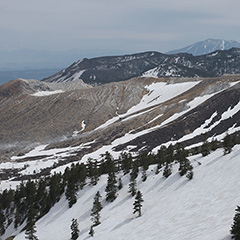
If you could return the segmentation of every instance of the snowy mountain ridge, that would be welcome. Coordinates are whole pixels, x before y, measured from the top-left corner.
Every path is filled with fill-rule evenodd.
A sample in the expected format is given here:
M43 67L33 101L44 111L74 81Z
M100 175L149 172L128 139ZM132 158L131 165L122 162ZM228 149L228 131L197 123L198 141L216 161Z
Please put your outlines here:
M198 42L185 47L180 49L174 50L167 52L167 54L187 53L197 56L202 55L209 54L218 50L228 50L232 48L238 48L240 47L240 43L232 40L228 41L221 39L206 39L208 40L200 41Z

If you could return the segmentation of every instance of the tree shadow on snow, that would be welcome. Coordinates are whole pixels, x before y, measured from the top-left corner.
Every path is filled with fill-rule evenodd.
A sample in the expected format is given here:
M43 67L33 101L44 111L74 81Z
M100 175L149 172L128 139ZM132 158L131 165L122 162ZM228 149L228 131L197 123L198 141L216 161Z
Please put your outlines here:
M116 230L129 223L134 219L132 218L128 218L130 219L126 219L113 228L111 231L112 232Z
M126 196L126 197L121 200L122 201L117 202L117 204L116 204L112 207L108 210L113 210L115 208L120 206L125 203L126 203L127 200L131 198L130 196Z

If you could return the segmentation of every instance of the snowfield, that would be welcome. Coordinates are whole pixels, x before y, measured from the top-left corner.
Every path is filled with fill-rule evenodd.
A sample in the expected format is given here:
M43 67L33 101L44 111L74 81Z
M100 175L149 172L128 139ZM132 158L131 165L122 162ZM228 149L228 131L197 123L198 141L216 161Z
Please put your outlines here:
M240 164L239 160L240 146L236 145L230 154L223 156L223 149L219 149L204 158L200 155L189 157L194 167L194 175L193 179L189 181L186 177L180 177L177 171L178 165L174 166L173 174L167 179L163 178L161 171L157 176L155 173L156 166L150 166L148 173L148 179L144 182L141 181L141 172L137 179L137 187L143 194L143 215L139 218L133 215L133 204L134 200L128 192L129 175L124 176L120 173L118 177L122 176L123 187L118 193L118 197L114 202L110 203L105 202L105 188L107 180L107 176L103 175L96 186L86 186L78 192L78 202L69 209L65 196L50 210L51 211L36 223L37 231L37 235L40 240L47 240L51 239L66 240L70 239L71 233L70 227L72 218L76 218L79 224L80 234L79 239L91 239L88 234L91 224L90 215L94 196L99 190L103 198L103 208L101 212L101 224L95 228L95 234L93 239L100 240L120 240L124 239L133 240L139 239L150 240L193 240L230 240L231 238L229 231L230 230L235 208L240 202L239 190L240 188ZM16 240L25 240L24 231L16 236ZM10 227L5 236L16 234Z

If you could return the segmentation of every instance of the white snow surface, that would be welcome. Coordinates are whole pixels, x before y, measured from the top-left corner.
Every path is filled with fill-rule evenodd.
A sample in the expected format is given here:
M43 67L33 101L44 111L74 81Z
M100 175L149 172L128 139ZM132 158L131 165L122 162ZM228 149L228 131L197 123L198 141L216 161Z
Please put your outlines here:
M80 71L75 73L72 77L73 80L76 80L81 79L82 74L87 70L82 70Z
M40 97L52 95L61 93L65 92L62 90L57 90L53 91L39 91L33 94L30 94L33 96Z
M180 177L177 171L178 165L174 166L172 175L166 179L162 177L162 172L155 176L156 166L151 166L147 173L149 178L144 182L142 182L140 173L137 179L137 187L143 194L143 214L141 218L136 218L133 213L133 204L134 200L128 192L129 175L123 176L122 172L117 176L122 178L124 187L119 191L117 199L113 202L109 203L102 201L103 207L101 214L101 224L95 228L94 240L120 240L124 239L133 240L141 239L148 240L193 240L231 240L229 231L231 226L235 208L239 204L240 200L239 192L240 186L240 164L239 160L240 146L236 145L230 154L224 156L222 148L203 158L200 154L190 158L194 167L194 178L190 181L185 177ZM85 186L84 189L79 191L77 203L70 210L64 195L46 216L37 221L36 226L38 238L42 240L56 239L61 240L66 240L70 239L71 233L70 227L72 218L76 218L79 224L80 231L80 235L78 239L89 239L88 233L92 223L90 215L94 196L98 190L105 199L105 189L107 180L107 176L103 175L96 186ZM24 232L17 234L15 240L24 240ZM7 232L14 235L14 232Z

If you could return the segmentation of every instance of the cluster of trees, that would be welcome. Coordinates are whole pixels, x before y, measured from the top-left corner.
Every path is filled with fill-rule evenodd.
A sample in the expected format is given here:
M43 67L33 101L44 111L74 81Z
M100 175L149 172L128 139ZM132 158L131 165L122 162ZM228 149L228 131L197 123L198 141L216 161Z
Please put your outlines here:
M98 191L94 197L93 204L93 206L91 210L91 216L92 224L89 231L89 235L92 237L93 237L95 232L94 228L100 224L101 224L100 217L100 213L103 207L102 206L101 200L102 198L100 192ZM142 213L142 208L143 196L141 192L142 191L138 191L136 195L135 200L133 204L133 214L135 214L136 213L138 217L141 217ZM79 231L80 233L79 227L79 223L78 225L77 219L72 219L72 222L70 227L71 231L71 240L76 240L79 236Z
M233 134L226 134L226 135L223 140L224 141L219 141L215 139L212 139L212 141L207 141L208 135L209 134L205 134L203 138L204 138L203 144L199 147L196 147L188 151L194 155L200 153L201 153L203 157L208 155L213 151L214 151L219 148L223 148L224 152L224 156L225 154L229 154L232 150L232 149L235 145L240 143L238 135L235 133Z
M0 235L4 233L5 229L13 222L15 229L26 221L26 229L30 230L34 229L35 222L49 211L54 204L59 201L62 195L65 194L70 209L77 201L77 194L79 194L86 184L96 185L99 179L102 174L107 174L107 182L105 190L105 200L112 203L117 197L117 193L123 186L121 178L117 178L119 172L125 175L129 173L129 192L132 197L138 195L138 191L136 185L136 179L140 173L142 181L147 181L147 171L150 165L154 164L157 165L156 170L156 174L162 173L165 178L169 177L172 173L172 167L174 163L179 165L178 171L180 176L186 176L189 180L193 178L193 168L188 158L189 154L193 154L193 150L187 150L180 144L174 145L162 146L156 154L146 152L141 152L134 158L131 153L123 152L118 159L113 159L110 153L106 152L99 161L90 158L86 164L81 163L73 164L65 169L65 173L56 173L49 176L43 176L39 179L34 181L30 180L21 183L15 190L7 189L0 193ZM238 143L236 135L227 135L222 143L215 140L209 143L206 140L201 147L194 151L202 152L202 156L206 156L211 151L215 150L221 145L224 149L224 154L230 153L234 145ZM95 226L100 223L97 214L91 217L95 219L91 228L93 233ZM95 201L100 201L101 196L97 195Z
M116 199L118 190L122 188L122 183L121 178L117 179L117 174L120 170L125 174L130 174L129 191L133 197L138 192L136 188L136 179L140 171L142 175L142 181L146 181L147 177L147 171L150 164L157 164L157 174L164 166L163 175L167 178L171 173L171 167L174 161L178 161L180 165L179 170L181 176L192 170L189 160L186 158L187 154L182 146L175 149L171 144L169 147L162 147L156 155L145 152L141 153L135 158L129 153L122 153L120 157L116 160L107 152L102 156L102 160L98 161L90 158L86 164L81 163L73 164L65 169L64 174L56 173L50 176L44 176L39 179L34 181L30 180L23 182L14 190L4 190L0 195L0 234L3 234L6 228L13 222L16 229L20 225L26 220L27 226L33 229L35 222L49 211L54 204L60 200L64 192L70 208L77 202L77 196L86 184L96 185L101 175L108 174L106 189L105 190L106 194L105 198L107 202L111 202ZM92 227L96 226L95 222Z

